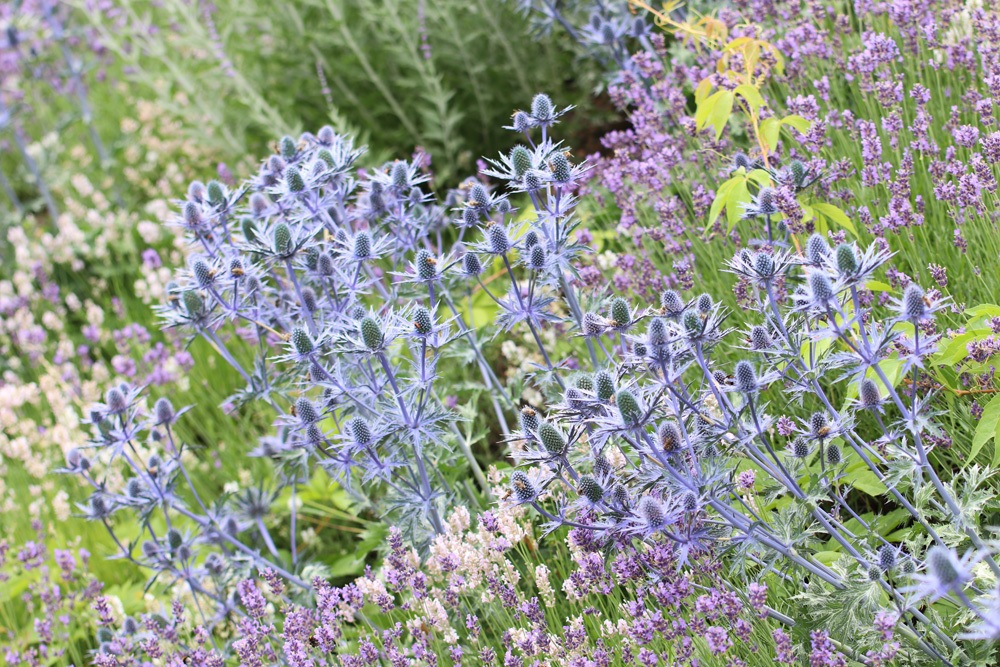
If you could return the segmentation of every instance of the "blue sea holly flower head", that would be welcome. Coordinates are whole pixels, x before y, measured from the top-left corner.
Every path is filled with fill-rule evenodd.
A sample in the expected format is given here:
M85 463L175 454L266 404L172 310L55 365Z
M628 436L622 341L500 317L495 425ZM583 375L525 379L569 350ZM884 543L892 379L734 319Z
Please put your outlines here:
M911 576L912 583L901 591L911 595L914 600L926 599L931 602L953 594L963 594L963 590L973 579L971 567L980 557L974 550L968 552L960 558L955 550L941 545L935 545L929 549L925 558L924 568Z

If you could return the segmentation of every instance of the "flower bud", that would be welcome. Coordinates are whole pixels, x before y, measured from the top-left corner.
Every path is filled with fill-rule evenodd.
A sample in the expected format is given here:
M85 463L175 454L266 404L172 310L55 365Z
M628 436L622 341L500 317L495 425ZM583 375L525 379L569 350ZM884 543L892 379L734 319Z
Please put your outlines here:
M374 351L378 350L382 347L384 340L383 332L380 323L370 316L365 316L360 323L360 329L362 340L368 349Z
M603 402L609 401L615 395L616 389L616 384L612 375L607 370L600 370L594 376L594 383L597 398Z
M676 451L682 445L682 434L677 423L673 421L665 421L660 426L657 432L660 444L663 450L668 453Z
M821 234L815 233L808 240L806 246L806 256L809 262L814 265L819 265L823 263L830 252L829 246Z
M537 432L539 440L547 452L554 456L559 456L565 453L568 444L566 438L558 428L546 421L542 421L539 426Z
M463 257L463 271L468 276L479 276L483 271L483 267L477 255L468 251Z
M560 152L553 155L550 165L554 180L558 183L568 183L572 178L572 168L567 157L564 153Z
M313 342L307 331L302 328L295 328L292 332L291 337L291 341L298 355L304 356L313 352L314 348Z
M756 371L751 363L742 359L737 364L734 371L736 389L742 393L751 394L757 391L759 387Z
M313 403L307 397L300 397L295 404L295 413L303 425L308 425L319 420L319 415Z
M184 304L185 310L189 317L193 318L197 318L204 314L205 305L203 299L197 292L189 290L182 293L182 300Z
M827 463L831 465L836 465L840 463L842 459L842 453L840 448L836 445L831 444L826 447L826 455Z
M867 409L873 409L880 405L881 401L880 392L876 383L871 379L866 378L861 383L859 390L860 404Z
M283 136L280 141L280 148L281 156L286 160L290 160L294 158L297 152L297 145L293 138L289 136Z
M530 150L526 147L522 145L517 145L512 150L510 154L510 160L514 171L514 175L518 178L522 178L533 167L533 158Z
M220 182L213 180L208 183L206 191L207 193L207 199L210 204L214 206L218 206L223 203L225 197L224 188Z
M538 430L540 423L537 413L534 409L529 406L523 406L519 414L521 429L525 436L534 437L534 433Z
M622 297L615 297L612 301L610 306L609 313L613 327L621 328L631 323L631 311L627 302Z
M421 280L428 281L434 280L437 275L437 261L431 253L425 249L421 249L417 251L415 263L418 275Z
M537 496L537 492L528 475L521 470L517 470L511 476L511 487L514 495L518 502L524 503L533 501Z
M585 373L581 373L573 380L576 387L584 391L592 393L594 392L594 381L592 376Z
M425 307L418 307L414 312L414 317L413 321L415 331L421 335L427 335L431 333L433 329L433 321L430 313Z
M500 255L504 254L510 250L510 242L505 227L501 224L493 224L487 229L488 242L490 250L493 254Z
M616 404L621 415L622 420L626 425L631 426L637 425L642 417L642 412L637 399L630 391L623 389L616 394Z
M665 290L660 297L660 305L665 314L675 316L679 314L683 311L684 307L683 301L678 293L673 290Z
M355 417L348 423L348 429L352 437L355 444L359 446L365 446L369 444L372 438L371 431L367 421L361 417Z
M918 285L914 283L910 283L904 290L901 306L901 314L904 319L915 323L925 319L927 312L927 306L924 300L924 290Z
M853 275L857 272L859 267L858 258L854 249L850 244L842 243L837 246L835 253L838 271L843 275L848 276Z
M546 253L544 247L539 244L531 247L529 255L529 265L532 270L544 270L546 263Z
M406 163L402 161L396 161L391 168L390 178L394 187L400 190L406 189L409 185L409 180L408 167Z
M156 401L154 408L154 414L156 419L156 423L161 425L170 423L174 417L174 409L170 401L165 396Z
M370 234L366 231L360 231L355 235L353 252L356 259L367 259L371 257L372 248L372 240Z
M754 350L762 350L770 348L772 345L772 340L770 335L765 327L757 325L750 330L750 338L751 348Z
M885 544L878 548L879 567L884 571L888 571L894 567L896 560L897 550L891 545Z
M111 388L106 394L105 401L109 412L116 415L124 413L128 407L126 396L119 388Z
M595 478L589 475L582 475L579 480L578 487L578 493L592 503L598 503L603 499L604 491L603 487L599 484Z
M538 93L533 98L531 106L531 115L537 122L547 122L553 120L554 112L552 100L545 93Z
M291 231L288 225L284 223L278 223L273 230L273 245L275 252L281 255L287 255L291 253L292 249L292 236Z

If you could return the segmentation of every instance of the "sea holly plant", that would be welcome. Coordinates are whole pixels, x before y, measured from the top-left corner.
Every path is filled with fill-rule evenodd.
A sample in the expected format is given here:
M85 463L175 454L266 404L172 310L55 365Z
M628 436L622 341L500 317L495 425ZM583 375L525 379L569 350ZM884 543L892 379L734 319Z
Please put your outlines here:
M523 407L513 455L519 466L510 477L511 498L536 510L553 530L566 525L611 549L624 541L669 541L684 559L719 544L729 544L744 576L806 577L805 601L837 599L853 612L827 621L846 637L855 620L883 611L894 614L912 649L949 664L961 663L964 650L955 637L997 636L992 595L1000 574L996 550L967 504L973 488L961 497L939 477L931 458L941 438L933 400L935 388L922 381L941 341L934 319L946 300L911 282L896 299L878 305L865 286L890 265L892 255L879 244L863 247L813 234L799 251L774 236L763 188L746 208L757 237L721 267L746 284L754 318L741 323L708 293L688 299L669 289L653 307L634 308L624 296L611 299L605 312L584 312L579 333L598 356L587 365L584 347L547 405ZM886 536L858 502L865 496L900 508L908 529ZM943 598L963 611L950 617L923 605ZM547 221L557 226L560 212L544 210ZM838 397L852 392L855 397L843 404Z

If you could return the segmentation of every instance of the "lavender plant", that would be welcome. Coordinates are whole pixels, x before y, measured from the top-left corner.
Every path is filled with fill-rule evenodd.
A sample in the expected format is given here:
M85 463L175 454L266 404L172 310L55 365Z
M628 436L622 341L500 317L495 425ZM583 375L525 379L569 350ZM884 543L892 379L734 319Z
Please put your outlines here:
M944 300L912 283L886 309L859 292L892 257L879 243L865 249L844 241L832 250L824 237L815 233L801 251L793 249L788 228L771 222L779 213L769 189L761 186L742 216L756 223L757 238L727 262L725 269L746 284L756 321L746 322L735 366L724 365L722 352L733 335L729 312L706 293L686 301L675 290L663 292L658 306L633 307L622 296L609 299L606 311L583 314L579 331L592 355L588 373L579 362L565 380L555 375L562 396L545 407L523 407L515 457L523 467L511 475L511 495L549 520L549 530L569 525L608 545L635 540L669 540L686 556L722 542L732 544L736 569L787 577L789 567L805 575L804 597L850 613L824 618L843 634L861 616L891 607L912 644L934 659L950 664L976 648L956 645L955 638L996 638L992 591L997 584L996 546L983 538L968 489L963 498L941 480L930 461L934 446L941 441L930 389L920 376L940 340L933 321ZM566 226L567 207L557 179L533 188L526 168L518 175L512 159L507 172L491 172L510 181L513 191L528 191L538 210L540 228ZM856 504L855 484L869 487L866 493L902 509L912 527L905 539L890 542ZM947 597L963 611L949 618L926 615L920 601ZM552 485L576 492L554 506L539 499ZM531 244L514 242L523 263L529 264ZM832 564L816 557L825 549L844 555ZM572 291L567 289L564 312L578 313ZM551 299L542 314L524 320L533 328L554 307ZM567 366L540 349L550 370Z

